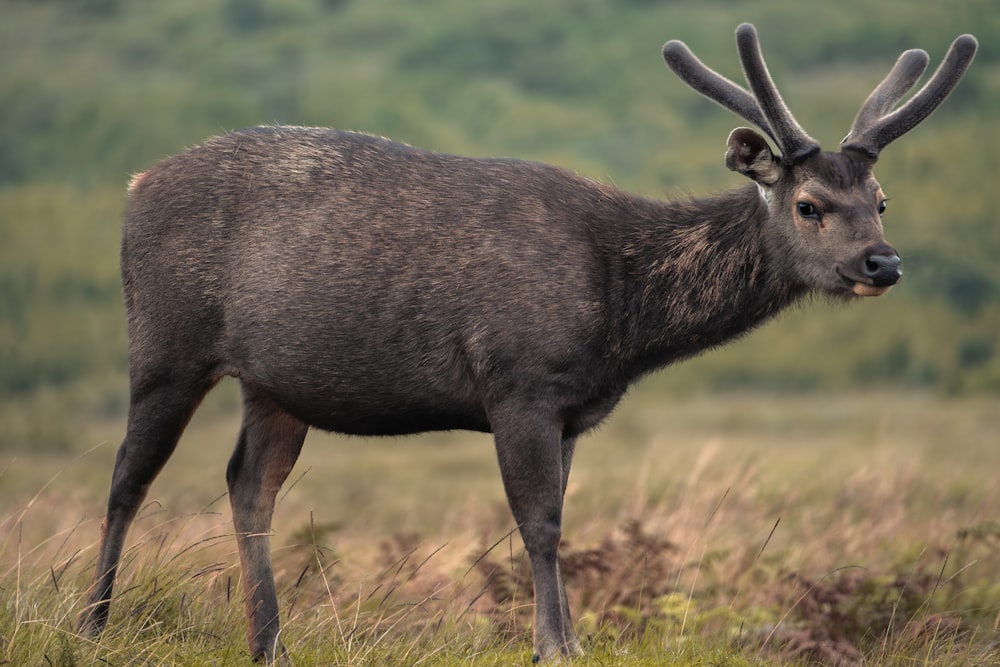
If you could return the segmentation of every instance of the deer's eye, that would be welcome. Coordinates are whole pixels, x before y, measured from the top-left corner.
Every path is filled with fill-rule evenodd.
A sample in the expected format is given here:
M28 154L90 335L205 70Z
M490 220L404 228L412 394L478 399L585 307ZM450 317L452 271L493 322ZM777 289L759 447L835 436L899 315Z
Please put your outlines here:
M819 220L820 216L818 209L812 204L808 202L800 202L796 204L797 210L800 216L810 219Z
M885 200L881 200L878 205L878 213L881 217L882 216L886 210L887 206L887 201Z

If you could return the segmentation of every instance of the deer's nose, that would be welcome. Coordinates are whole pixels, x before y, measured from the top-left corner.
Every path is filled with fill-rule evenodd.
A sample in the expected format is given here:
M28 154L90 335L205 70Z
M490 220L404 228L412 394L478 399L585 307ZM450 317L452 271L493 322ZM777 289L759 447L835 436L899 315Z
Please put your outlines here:
M871 280L873 285L879 287L895 285L902 276L901 261L899 256L895 254L872 254L865 259L864 264L864 275Z

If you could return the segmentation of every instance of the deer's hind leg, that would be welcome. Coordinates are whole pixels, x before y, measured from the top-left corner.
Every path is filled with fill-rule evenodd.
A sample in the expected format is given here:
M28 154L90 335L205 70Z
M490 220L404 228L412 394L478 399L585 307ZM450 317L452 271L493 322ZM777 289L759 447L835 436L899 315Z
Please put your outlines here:
M163 370L159 372L144 372L141 368L134 370L131 384L127 431L116 457L93 583L78 623L78 632L94 638L106 627L115 579L125 538L152 482L175 449L178 441L191 416L204 396L216 381L209 373L195 370L185 374L179 369Z
M276 495L297 460L308 429L307 425L290 415L253 387L243 383L243 422L238 442L227 469L227 480L242 569L248 640L252 658L272 662L284 653L279 640L279 613L271 560L269 535Z

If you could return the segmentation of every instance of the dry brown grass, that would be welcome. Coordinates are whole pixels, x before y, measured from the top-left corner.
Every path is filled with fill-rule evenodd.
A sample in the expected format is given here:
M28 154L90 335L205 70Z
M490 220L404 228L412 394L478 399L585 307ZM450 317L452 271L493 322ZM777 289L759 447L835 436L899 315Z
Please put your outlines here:
M993 664L1000 612L1000 487L995 476L1000 416L988 399L952 403L921 395L852 397L847 399L730 396L671 402L640 394L606 428L582 442L567 500L564 568L579 627L593 648L665 655L693 641L751 657L829 664ZM390 656L401 664L421 663L450 646L523 652L531 618L530 572L503 497L488 438L448 434L414 439L370 441L313 436L281 500L275 521L274 562L291 654L349 664L373 664ZM173 652L207 643L209 656L242 644L239 574L222 475L236 424L230 416L197 421L153 492L130 537L109 635L128 638L123 655L147 637L169 636ZM11 597L0 647L13 660L34 626L54 627L72 649L71 623L90 574L113 448L109 445L75 461L20 455L5 462L4 481L14 475L19 488L37 477L34 496L9 496L0 529L0 583ZM157 648L143 659L168 660ZM198 446L222 439L224 446Z

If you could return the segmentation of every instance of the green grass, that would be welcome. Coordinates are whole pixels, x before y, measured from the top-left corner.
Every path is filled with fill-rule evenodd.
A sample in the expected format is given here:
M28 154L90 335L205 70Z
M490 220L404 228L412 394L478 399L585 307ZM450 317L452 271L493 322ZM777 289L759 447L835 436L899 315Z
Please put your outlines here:
M668 400L646 387L630 397L607 426L582 441L568 492L563 558L576 621L589 653L579 665L769 665L788 664L993 665L1000 610L997 451L1000 415L989 398L950 400L919 393L878 393L838 396L710 395ZM297 664L381 665L530 664L531 591L528 567L504 502L489 438L463 433L381 440L350 439L314 433L281 496L274 524L274 559L287 648ZM0 501L8 510L0 522L0 660L12 664L242 664L247 662L238 565L222 474L238 425L222 397L195 421L152 491L129 539L109 627L97 644L76 636L72 630L92 569L111 461L121 424L92 422L80 431L79 450L100 445L70 462L67 456L26 452L0 460Z

